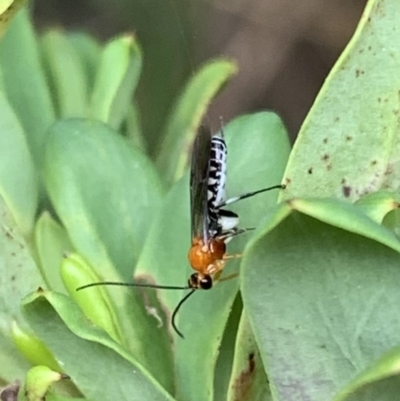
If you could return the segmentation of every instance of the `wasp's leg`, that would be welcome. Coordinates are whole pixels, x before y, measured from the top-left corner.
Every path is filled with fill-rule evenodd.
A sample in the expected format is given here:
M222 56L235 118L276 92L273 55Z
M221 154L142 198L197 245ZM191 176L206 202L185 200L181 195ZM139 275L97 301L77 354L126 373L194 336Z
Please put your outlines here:
M227 241L228 241L232 238L245 232L254 230L256 228L243 228L237 229L239 228L234 228L232 229L227 231L221 232L222 233L218 235L218 239L220 239L226 242Z
M240 195L241 196L234 197L227 200L222 201L220 204L216 205L217 209L236 202L256 195L270 190L277 189L285 189L286 187L285 185L281 184L280 185L270 186L272 187L265 188Z
M224 262L226 260L240 258L244 255L242 254L232 254L226 255L226 253L223 257Z

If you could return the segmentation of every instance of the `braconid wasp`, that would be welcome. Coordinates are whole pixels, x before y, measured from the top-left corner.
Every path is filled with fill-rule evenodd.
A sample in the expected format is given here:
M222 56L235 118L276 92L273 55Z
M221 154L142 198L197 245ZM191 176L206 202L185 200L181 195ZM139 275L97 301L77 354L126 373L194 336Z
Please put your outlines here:
M77 288L80 290L94 286L105 285L128 286L175 290L190 290L179 302L172 313L171 320L172 327L180 337L184 337L177 327L175 320L178 312L183 304L197 289L207 290L212 288L214 282L219 280L224 267L227 260L241 255L230 255L226 253L226 245L229 240L250 229L238 228L239 216L234 212L224 209L225 206L236 202L273 189L284 189L285 185L275 185L228 199L225 195L227 148L222 129L219 133L212 135L209 129L203 124L200 128L193 145L191 161L190 182L191 220L191 245L188 255L189 263L195 271L190 277L186 286L168 286L144 283L112 282L108 281L91 283Z

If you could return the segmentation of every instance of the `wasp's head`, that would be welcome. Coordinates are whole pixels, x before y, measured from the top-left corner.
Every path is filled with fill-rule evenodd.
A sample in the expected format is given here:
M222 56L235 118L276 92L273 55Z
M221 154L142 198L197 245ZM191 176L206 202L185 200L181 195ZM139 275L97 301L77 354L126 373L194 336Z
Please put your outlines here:
M208 290L208 289L212 288L213 282L212 276L208 275L209 274L204 275L197 273L193 273L190 277L188 281L188 285L192 288Z

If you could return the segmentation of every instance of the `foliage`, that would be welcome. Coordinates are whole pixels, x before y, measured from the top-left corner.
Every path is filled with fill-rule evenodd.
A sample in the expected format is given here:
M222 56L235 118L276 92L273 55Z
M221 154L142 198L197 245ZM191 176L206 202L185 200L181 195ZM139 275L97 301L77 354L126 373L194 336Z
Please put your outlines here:
M123 287L95 287L76 292L78 286L101 280L116 281L146 280L164 285L184 285L190 273L186 257L190 241L189 193L187 169L190 145L212 99L237 70L230 60L214 60L206 65L191 79L172 109L156 150L148 153L148 142L140 124L141 112L132 95L141 76L142 50L133 35L124 35L101 45L86 34L52 30L37 38L25 9L20 11L0 42L0 144L0 261L1 279L0 376L3 383L21 382L18 399L81 400L216 400L337 401L394 400L399 392L400 332L400 247L398 218L400 174L399 168L400 10L397 0L370 0L353 38L328 77L305 122L291 153L285 129L275 113L263 112L238 117L224 127L229 150L227 191L234 195L284 182L287 188L279 194L270 191L234 206L244 227L257 227L256 232L236 238L229 246L229 253L243 253L242 261L232 260L224 270L225 277L240 271L239 279L219 282L211 291L198 291L182 308L176 321L186 340L172 332L169 317L185 292ZM6 388L7 393L15 392L15 383Z

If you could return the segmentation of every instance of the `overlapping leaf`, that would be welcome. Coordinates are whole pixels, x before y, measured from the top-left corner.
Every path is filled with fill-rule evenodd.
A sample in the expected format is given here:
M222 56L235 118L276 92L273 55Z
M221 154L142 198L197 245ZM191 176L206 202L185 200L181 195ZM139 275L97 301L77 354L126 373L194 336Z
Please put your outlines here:
M49 292L38 292L25 300L23 306L24 313L30 325L43 340L56 357L65 371L71 378L83 394L89 399L116 400L172 400L168 393L160 387L143 367L139 364L117 344L101 330L93 326L85 317L75 304L63 295Z
M276 400L329 400L343 386L387 351L399 343L400 317L399 310L396 306L399 301L400 269L400 242L394 234L367 217L354 206L331 200L294 200L286 204L281 204L264 224L264 230L260 232L250 247L243 262L243 297L269 378L276 391Z

